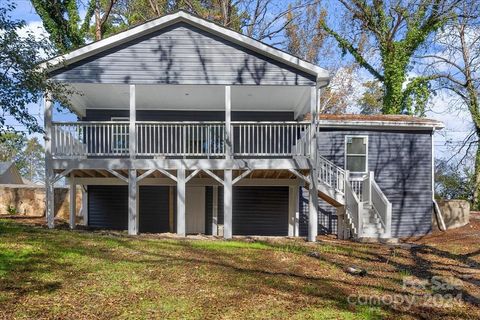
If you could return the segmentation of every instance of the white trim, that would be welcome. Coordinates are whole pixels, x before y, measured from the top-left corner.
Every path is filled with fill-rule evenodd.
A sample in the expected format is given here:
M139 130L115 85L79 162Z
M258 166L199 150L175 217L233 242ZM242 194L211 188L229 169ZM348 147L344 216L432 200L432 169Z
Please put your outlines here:
M299 187L305 184L301 179L290 179L284 178L280 179L262 178L256 178L254 179L244 179L236 183L236 186L295 186ZM129 183L113 177L75 177L76 184L85 186L92 185L126 185ZM176 186L176 182L168 178L158 178L148 177L138 182L139 186L147 185L166 186ZM221 186L223 185L213 178L196 178L189 181L189 186Z
M411 130L440 130L445 127L442 122L422 123L417 123L405 121L378 121L370 120L372 121L349 120L340 119L338 120L318 120L318 128L342 128L351 129L349 128L372 130L378 129L379 130L400 130L404 129Z
M363 174L368 173L368 161L369 157L368 156L369 152L368 148L369 146L369 142L368 135L345 135L344 140L344 166L345 170L348 170L347 165L347 157L349 154L347 154L347 139L352 138L363 138L365 142L366 146L366 151L365 155L361 154L350 154L352 156L365 156L365 171L353 171L349 170L351 172L349 173L359 174Z
M41 69L55 70L111 48L127 42L144 35L164 28L178 22L184 22L221 37L227 40L240 45L244 47L305 72L316 76L318 80L328 83L330 76L328 71L320 67L305 61L299 58L265 44L259 41L195 16L183 11L180 11L175 13L164 16L99 41L94 42L64 55L59 56L49 60L39 65Z

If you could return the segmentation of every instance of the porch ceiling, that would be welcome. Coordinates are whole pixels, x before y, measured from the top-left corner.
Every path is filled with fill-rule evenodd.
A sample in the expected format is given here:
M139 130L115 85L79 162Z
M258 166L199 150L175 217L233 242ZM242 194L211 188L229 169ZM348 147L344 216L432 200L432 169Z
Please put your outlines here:
M138 110L202 110L206 111L225 110L224 86L206 85L136 85L136 105ZM232 86L231 92L232 100L232 111L290 111L301 115L307 108L310 88L301 86ZM129 109L129 85L107 84L71 84L72 88L77 92L71 99L74 111L83 116L86 109Z

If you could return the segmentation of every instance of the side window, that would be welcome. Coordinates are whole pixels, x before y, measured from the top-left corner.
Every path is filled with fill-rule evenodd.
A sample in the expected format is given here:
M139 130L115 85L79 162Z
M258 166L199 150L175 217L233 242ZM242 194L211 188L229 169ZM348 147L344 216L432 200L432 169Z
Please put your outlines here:
M360 173L364 173L368 171L368 136L345 136L345 166L346 170L353 172Z
M112 125L112 152L117 153L128 153L129 149L129 144L128 146L129 140L128 127L121 125ZM129 121L129 117L112 117L110 121Z

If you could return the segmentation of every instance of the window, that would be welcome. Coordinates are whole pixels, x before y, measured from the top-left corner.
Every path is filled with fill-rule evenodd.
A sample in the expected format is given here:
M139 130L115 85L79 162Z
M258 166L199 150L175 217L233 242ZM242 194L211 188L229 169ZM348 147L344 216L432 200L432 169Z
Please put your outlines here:
M364 173L368 171L368 136L345 136L345 151L346 155L345 160L345 166L346 170L353 172Z
M113 125L112 128L113 143L112 144L112 151L115 153L127 153L129 149L129 142L128 125L120 124L118 125ZM129 117L112 117L111 120L114 121L129 121Z

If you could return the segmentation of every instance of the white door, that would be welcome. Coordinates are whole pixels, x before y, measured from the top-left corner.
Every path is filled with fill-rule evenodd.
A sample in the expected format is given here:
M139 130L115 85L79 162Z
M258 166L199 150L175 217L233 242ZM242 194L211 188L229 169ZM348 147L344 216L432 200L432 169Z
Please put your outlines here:
M186 233L194 234L201 233L205 233L205 187L190 187L186 186Z

